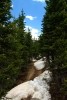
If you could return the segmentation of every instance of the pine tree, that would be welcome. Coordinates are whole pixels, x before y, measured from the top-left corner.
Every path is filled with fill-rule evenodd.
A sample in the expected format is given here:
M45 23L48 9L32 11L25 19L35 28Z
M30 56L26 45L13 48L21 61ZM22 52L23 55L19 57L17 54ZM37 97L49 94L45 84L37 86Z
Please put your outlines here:
M26 58L27 56L28 59L27 60L29 63L32 59L32 38L31 33L29 28L28 27L28 32L26 34L25 39L25 43L27 54Z
M11 17L11 12L10 14L11 6L11 0L0 0L0 24L5 25L3 24L7 24Z
M40 48L39 47L39 40L33 40L32 47L32 54L33 58L38 59L39 59L39 52L40 54L39 49L42 49Z
M42 31L43 31L44 34L43 34L45 42L46 45L45 45L49 55L51 55L54 61L54 56L57 50L55 49L54 45L56 42L57 40L58 42L58 43L63 41L66 37L66 33L64 28L63 30L65 19L66 21L66 16L67 16L66 12L65 8L66 10L66 4L65 0L60 1L62 0L57 1L57 0L56 1L52 0L48 1L47 0L46 14L43 19L43 24L42 22L43 27ZM55 5L57 4L57 6L54 6ZM54 9L52 8L54 7ZM59 39L60 37L60 41Z
M10 0L6 0L5 2L5 0L1 0L0 3L0 11L1 9L0 16L1 14L0 19L0 97L4 95L5 93L6 95L6 92L10 89L16 84L16 80L20 71L22 63L22 59L21 61L20 56L21 44L19 43L18 36L18 29L16 25L17 25L16 22L16 20L12 21L14 22L9 22L9 21L11 17L11 12L10 14L11 6L11 2Z
M66 76L65 78L67 66L67 29L66 31L67 23L67 1L65 0L46 0L46 5L47 3L45 10L46 8L46 13L43 18L42 26L42 30L43 34L40 38L40 41L42 37L44 42L42 42L44 47L43 46L44 50L44 51L48 60L49 60L50 66L53 71L53 74L55 78L54 78L58 83L56 87L58 88L58 93L60 93L61 88L65 88L63 86L64 83L67 84L62 80L67 80ZM51 56L52 63L50 63L50 58ZM60 94L58 94L59 96L58 95L57 100L59 100L58 97L60 97ZM63 97L60 98L65 98L65 94L64 93ZM66 93L66 90L63 92ZM65 86L66 87L67 85L65 85Z
M10 80L9 76L10 78L10 74L8 73L7 73L10 68L9 69L10 62L9 61L8 54L7 54L10 47L9 44L8 39L8 35L11 34L11 30L9 28L9 21L11 17L11 12L10 14L11 6L11 0L1 0L0 3L0 91L1 89L0 93L0 97L5 94L5 93L8 89L10 87L9 84L10 84L12 80ZM9 77L9 81L8 79Z
M18 33L17 31L18 35L17 33L18 37L18 40L21 46L20 54L22 54L20 56L22 60L23 64L22 65L22 69L24 65L25 67L26 65L26 53L24 52L26 52L25 48L26 50L25 45L25 38L26 34L25 29L25 24L24 19L25 21L25 15L22 9L21 13L18 18L17 21Z
M0 97L4 96L8 90L9 90L16 85L17 78L18 78L21 72L23 72L23 69L27 69L25 68L31 59L32 57L32 49L31 51L32 44L32 40L30 30L27 32L25 32L25 24L24 19L25 21L25 16L23 10L17 19L13 19L15 20L12 22L10 22L11 14L10 12L11 8L11 1L9 0L1 0L0 3L0 16L1 14L0 19Z

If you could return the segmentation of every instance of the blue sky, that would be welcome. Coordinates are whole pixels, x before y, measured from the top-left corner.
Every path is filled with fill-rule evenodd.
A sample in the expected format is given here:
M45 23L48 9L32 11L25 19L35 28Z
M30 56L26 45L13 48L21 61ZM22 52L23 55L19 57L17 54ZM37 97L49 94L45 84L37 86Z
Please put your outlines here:
M44 10L45 4L45 0L12 0L12 2L13 10L11 11L13 16L17 18L19 14L20 14L22 9L23 9L26 17L25 20L26 24L26 28L28 28L29 27L31 31L33 39L34 37L37 38L40 33L41 27L41 23L43 16L45 12Z

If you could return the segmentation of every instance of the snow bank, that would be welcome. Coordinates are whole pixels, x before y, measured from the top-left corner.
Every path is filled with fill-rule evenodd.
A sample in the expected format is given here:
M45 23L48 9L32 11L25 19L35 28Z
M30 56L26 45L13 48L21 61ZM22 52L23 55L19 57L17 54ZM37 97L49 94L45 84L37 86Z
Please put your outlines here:
M44 68L45 66L45 64L43 60L42 59L38 60L38 61L34 63L35 68L38 70L40 70Z
M23 98L27 98L28 96L33 94L34 92L34 88L32 84L31 85L31 81L29 81L24 83L23 83L17 86L11 90L7 93L6 98L12 98L10 99L12 100L21 100ZM9 99L8 99L8 100L9 100Z
M31 96L31 100L36 100L34 98L41 100L51 100L51 96L49 92L49 87L48 83L50 82L51 78L51 72L50 72L47 70L44 72L39 76L35 78L33 79L35 80L28 81L17 86L11 90L7 93L6 98L11 98L11 99L12 100L19 100L29 97L27 96ZM5 99L6 100L10 100L10 99Z

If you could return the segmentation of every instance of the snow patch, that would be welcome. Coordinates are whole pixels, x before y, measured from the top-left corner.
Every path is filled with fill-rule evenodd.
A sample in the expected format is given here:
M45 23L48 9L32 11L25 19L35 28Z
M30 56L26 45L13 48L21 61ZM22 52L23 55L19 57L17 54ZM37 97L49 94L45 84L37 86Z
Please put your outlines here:
M28 81L17 86L11 90L7 93L6 98L7 98L9 99L4 99L6 100L10 100L9 98L11 98L11 100L16 100L20 100L29 97L27 96L31 96L33 98L30 100L34 100L34 98L41 100L51 100L51 96L49 92L49 88L50 88L48 83L50 82L51 78L51 72L47 70L45 71L40 75L37 77L33 79L35 80Z
M49 88L49 83L51 80L51 72L48 70L45 71L37 77L35 78L33 79L35 80L31 80L23 83L10 90L6 95L4 99L0 99L3 100L19 100L24 99L30 96L31 96L31 100L51 100L51 96L49 92L50 86ZM34 64L36 68L36 69L40 70L40 69L44 68L44 61L41 59L36 62Z
M42 59L38 60L38 61L34 63L35 68L38 70L40 70L44 68L45 66L45 64L43 60Z

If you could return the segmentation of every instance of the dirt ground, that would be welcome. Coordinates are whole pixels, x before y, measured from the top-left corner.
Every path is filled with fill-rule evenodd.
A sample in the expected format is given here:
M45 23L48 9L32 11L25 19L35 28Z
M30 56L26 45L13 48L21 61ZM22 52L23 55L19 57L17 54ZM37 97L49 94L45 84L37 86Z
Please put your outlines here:
M32 63L29 69L27 74L27 78L25 79L30 80L32 80L36 77L40 75L43 71L44 70L36 70L35 66L34 68L34 63Z
M27 67L27 69L24 69L26 70L22 73L21 74L18 79L17 81L17 85L27 81L32 80L36 77L40 75L44 70L45 69L40 70L36 70L36 68L34 66L34 62L30 63Z

